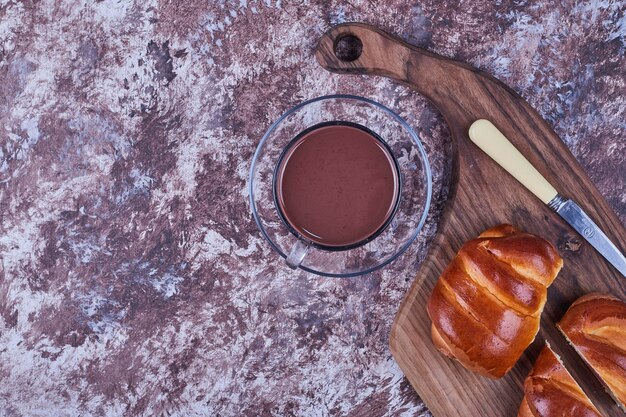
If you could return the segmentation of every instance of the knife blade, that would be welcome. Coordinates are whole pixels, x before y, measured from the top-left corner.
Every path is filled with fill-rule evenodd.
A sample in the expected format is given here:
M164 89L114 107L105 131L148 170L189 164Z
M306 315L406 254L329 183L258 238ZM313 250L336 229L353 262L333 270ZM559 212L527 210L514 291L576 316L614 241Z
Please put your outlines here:
M547 205L558 214L575 230L585 239L610 263L624 276L626 276L626 258L604 233L576 202L570 199L565 199L558 195Z
M575 201L562 197L557 191L545 178L489 120L481 119L474 122L469 129L469 137L473 142L518 181L559 215L588 242L614 267L626 278L626 258L617 247Z

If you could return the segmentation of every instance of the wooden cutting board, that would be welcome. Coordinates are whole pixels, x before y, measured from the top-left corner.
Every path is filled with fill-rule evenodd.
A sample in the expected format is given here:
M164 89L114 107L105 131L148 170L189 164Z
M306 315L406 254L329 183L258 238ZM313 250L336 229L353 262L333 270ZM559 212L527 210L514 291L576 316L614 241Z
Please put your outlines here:
M577 297L592 291L611 293L626 301L626 280L560 218L519 184L469 140L468 129L473 121L483 118L491 120L563 196L575 199L624 253L626 242L626 230L568 149L536 111L510 88L482 71L413 46L371 26L353 23L336 26L322 37L316 51L316 57L324 68L332 72L386 76L410 86L428 98L444 116L454 141L452 183L448 202L429 252L401 305L392 327L390 343L392 354L413 386L436 417L489 417L516 416L523 393L523 382L545 340L549 340L594 402L607 416L619 416L620 412L589 371L576 356L558 332L554 325ZM511 372L501 379L494 381L469 372L453 361L442 356L432 344L430 334L431 323L426 312L426 302L441 272L463 244L488 228L503 223L509 223L529 232L542 236L556 245L564 259L564 266L548 293L548 302L544 311L539 335Z

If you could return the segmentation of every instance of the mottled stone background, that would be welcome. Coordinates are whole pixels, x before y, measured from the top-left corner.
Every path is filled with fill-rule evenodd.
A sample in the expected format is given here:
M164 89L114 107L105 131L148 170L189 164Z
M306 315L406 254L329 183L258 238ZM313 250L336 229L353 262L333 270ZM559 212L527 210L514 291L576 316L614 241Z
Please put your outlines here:
M5 416L271 416L420 416L429 414L390 356L388 341L391 322L434 233L446 193L449 139L445 125L434 109L412 91L384 79L332 75L319 68L311 53L317 38L334 23L365 20L422 46L488 70L526 97L555 128L622 219L626 222L626 4L622 1L386 1L258 1L88 0L0 1L0 415ZM423 235L402 258L382 272L350 280L325 279L287 269L260 236L249 211L247 177L251 156L265 129L287 108L305 99L334 92L363 94L400 112L422 136L435 173L435 203Z

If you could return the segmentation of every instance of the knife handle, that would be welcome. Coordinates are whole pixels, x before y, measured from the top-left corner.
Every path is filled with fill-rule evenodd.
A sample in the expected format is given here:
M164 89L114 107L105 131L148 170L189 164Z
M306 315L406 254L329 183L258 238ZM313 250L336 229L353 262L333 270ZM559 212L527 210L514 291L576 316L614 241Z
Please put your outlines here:
M556 190L537 170L493 124L489 121L484 119L479 119L472 124L469 129L469 137L474 143L517 180L547 205L558 194Z

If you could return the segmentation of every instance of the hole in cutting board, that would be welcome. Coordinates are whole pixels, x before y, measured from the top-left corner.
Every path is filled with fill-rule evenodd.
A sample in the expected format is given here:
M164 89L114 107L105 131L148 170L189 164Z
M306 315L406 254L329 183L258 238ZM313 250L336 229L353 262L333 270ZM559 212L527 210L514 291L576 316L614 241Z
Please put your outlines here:
M350 62L354 61L360 57L362 53L363 49L363 44L361 40L356 36L348 33L349 34L344 34L335 39L333 47L334 52L336 57L342 61L346 62Z

